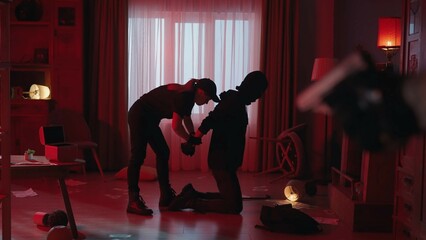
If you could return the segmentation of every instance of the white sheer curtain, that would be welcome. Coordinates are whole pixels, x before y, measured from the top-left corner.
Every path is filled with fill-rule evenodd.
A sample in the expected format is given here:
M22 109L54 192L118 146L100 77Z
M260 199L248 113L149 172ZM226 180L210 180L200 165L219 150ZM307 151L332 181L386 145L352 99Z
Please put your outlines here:
M241 83L247 73L259 68L261 22L261 0L129 0L128 44L129 48L129 107L142 95L160 85L171 83L184 83L193 78L210 78L215 81L218 88L218 93L229 89L233 89ZM210 139L210 133L203 138L203 144L197 148L196 153L193 157L188 157L182 154L180 150L181 139L170 129L171 120L164 120L160 123L171 151L171 170L191 170L200 169L204 171L208 170L207 163L207 156ZM242 169L248 171L256 171L255 146L255 141L247 139L245 159ZM214 107L214 103L200 107L194 106L192 117L196 129L204 118ZM248 108L250 120L247 137L256 135L256 123L257 105L253 104ZM146 162L151 165L155 160L153 153L149 150Z

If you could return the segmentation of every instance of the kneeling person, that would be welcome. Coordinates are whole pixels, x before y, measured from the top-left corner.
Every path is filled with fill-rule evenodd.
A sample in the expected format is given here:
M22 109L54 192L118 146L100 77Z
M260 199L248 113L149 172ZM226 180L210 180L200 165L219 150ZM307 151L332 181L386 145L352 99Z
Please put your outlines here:
M173 200L169 206L169 210L175 211L187 208L202 212L213 212L233 214L239 214L243 209L241 189L237 175L237 170L242 164L245 146L246 131L248 123L248 118L246 107L261 97L268 85L266 77L261 71L254 71L247 75L237 90L229 90L220 94L221 100L215 108L202 122L194 137L200 138L210 130L213 130L208 155L208 163L216 182L219 192L211 193L204 193L196 191L191 184L186 185L178 196Z

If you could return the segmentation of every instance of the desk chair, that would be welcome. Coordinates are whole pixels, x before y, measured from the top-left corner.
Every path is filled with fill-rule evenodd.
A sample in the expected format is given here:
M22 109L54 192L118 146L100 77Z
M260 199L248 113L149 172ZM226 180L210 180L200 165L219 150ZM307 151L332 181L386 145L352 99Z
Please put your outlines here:
M95 162L102 177L104 176L101 164L98 157L97 150L98 144L92 140L90 130L84 118L81 114L75 112L64 110L53 110L49 115L49 124L56 125L63 125L65 141L72 144L76 145L80 153L83 154L85 150L89 150Z

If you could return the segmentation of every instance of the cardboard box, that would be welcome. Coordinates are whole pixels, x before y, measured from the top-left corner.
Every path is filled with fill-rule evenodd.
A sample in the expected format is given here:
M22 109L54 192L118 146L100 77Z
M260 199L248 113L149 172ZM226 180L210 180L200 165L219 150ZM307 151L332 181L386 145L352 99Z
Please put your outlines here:
M49 145L45 145L45 157L51 161L55 161L66 162L73 161L76 159L77 153L77 146L72 144L62 143L63 144Z
M45 146L45 157L51 161L55 161L66 162L73 161L76 159L78 150L75 144L65 142L65 138L63 129L63 125L52 125L50 126L44 126L40 127L39 131L39 135L41 144Z

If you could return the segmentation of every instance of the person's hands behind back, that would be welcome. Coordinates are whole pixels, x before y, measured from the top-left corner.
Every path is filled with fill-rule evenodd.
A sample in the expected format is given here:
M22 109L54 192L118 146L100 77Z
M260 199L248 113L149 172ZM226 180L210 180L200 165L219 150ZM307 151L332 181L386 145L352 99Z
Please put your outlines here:
M195 152L195 146L188 141L189 142L181 143L181 149L182 153L183 153L187 156L193 156Z
M201 142L201 137L195 137L195 136L191 134L188 140L188 144L189 143L193 145L199 145L203 142Z

